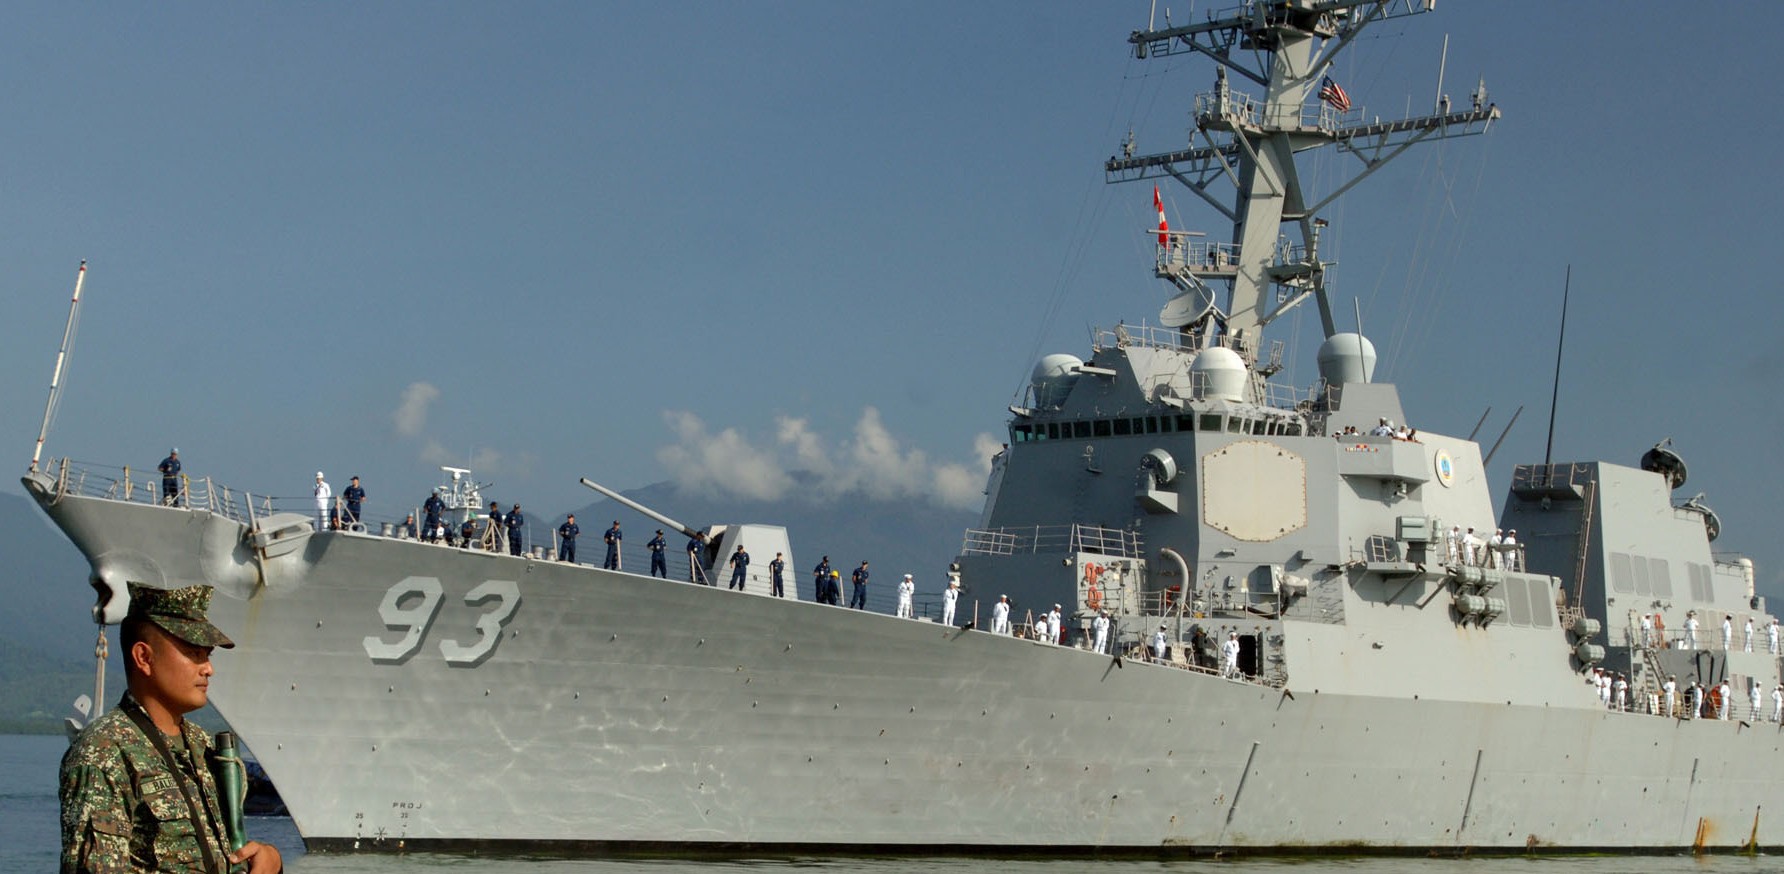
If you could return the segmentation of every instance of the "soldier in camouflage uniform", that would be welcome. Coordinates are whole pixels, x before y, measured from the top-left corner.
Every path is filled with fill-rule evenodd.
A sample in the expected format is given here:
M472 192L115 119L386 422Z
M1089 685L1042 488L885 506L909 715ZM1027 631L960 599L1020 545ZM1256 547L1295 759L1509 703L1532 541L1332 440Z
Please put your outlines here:
M217 788L205 758L211 747L211 735L182 716L206 704L213 647L233 647L233 643L204 617L212 591L208 585L163 591L130 584L130 609L120 629L128 690L117 708L95 720L76 739L60 763L62 874L81 872L198 872L224 874L232 863L245 863L250 874L273 874L283 868L278 849L251 841L229 854Z

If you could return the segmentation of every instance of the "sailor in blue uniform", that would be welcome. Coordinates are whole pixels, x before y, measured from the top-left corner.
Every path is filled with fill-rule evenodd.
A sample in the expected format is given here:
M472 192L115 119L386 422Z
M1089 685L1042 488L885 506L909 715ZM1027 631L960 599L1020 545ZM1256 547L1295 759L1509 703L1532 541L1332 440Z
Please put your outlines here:
M467 549L471 547L476 538L476 525L473 517L467 517L462 524L460 528L460 547Z
M576 523L574 514L569 514L566 522L562 524L558 530L559 539L558 560L564 562L575 563L576 546L575 541L580 532L580 528Z
M437 542L442 514L444 510L444 503L441 499L436 488L423 504L424 516L424 532L423 539L429 542Z
M667 579L666 557L665 553L666 543L662 530L657 528L654 538L647 543L647 548L650 553L650 575Z
M705 581L701 559L701 555L705 546L705 532L696 532L689 540L686 547L689 563L689 582L696 583L713 584Z
M729 562L733 570L728 589L744 590L745 586L745 578L750 558L747 552L745 552L741 544L738 544Z
M831 570L827 554L814 569L814 601L821 603L826 603Z
M852 574L853 589L848 607L855 609L864 609L866 605L866 595L869 576L868 562L864 560Z
M516 502L504 520L507 530L510 555L521 556L523 529L525 522L520 505Z
M777 552L775 558L770 562L771 578L771 594L775 597L784 597L783 574L786 563L781 552Z
M483 535L484 547L490 551L500 551L505 537L505 519L499 508L498 502L491 501L488 513L488 522Z
M162 503L171 506L178 506L180 498L179 477L181 466L177 447L170 448L170 455L161 462L158 468L162 476Z
M620 548L623 537L619 523L616 519L603 537L606 545L606 554L603 567L607 569L621 570Z
M346 525L352 525L360 521L362 503L366 495L365 490L360 486L360 477L352 476L349 486L343 491L342 496L346 504L347 517L344 521Z

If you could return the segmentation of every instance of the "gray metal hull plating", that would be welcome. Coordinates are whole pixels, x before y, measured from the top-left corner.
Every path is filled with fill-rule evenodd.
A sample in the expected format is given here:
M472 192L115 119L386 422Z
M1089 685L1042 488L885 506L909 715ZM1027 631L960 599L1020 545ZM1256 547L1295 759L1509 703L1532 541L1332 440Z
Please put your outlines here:
M1633 850L1784 843L1784 821L1760 815L1784 775L1779 726L1679 721L1585 708L1331 694L1291 685L1286 690L937 625L605 571L345 533L318 533L263 585L240 583L216 530L233 523L201 512L69 496L44 507L105 575L127 571L154 585L218 584L212 616L239 644L220 656L211 698L266 767L312 847L381 850L435 846L727 849L815 848L938 851L1196 852ZM422 622L427 597L391 592L438 580L437 608ZM465 598L488 581L512 581L514 597ZM404 646L411 625L423 631L405 657L372 658L379 646ZM403 622L379 615L388 598ZM484 618L508 610L499 628Z

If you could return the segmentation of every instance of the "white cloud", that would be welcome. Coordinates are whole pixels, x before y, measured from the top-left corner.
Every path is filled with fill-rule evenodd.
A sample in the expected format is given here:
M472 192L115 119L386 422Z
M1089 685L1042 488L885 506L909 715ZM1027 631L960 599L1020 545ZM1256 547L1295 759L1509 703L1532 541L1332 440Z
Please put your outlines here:
M702 420L692 413L683 411L668 411L664 418L676 435L677 443L658 450L658 460L667 468L680 489L698 491L714 490L756 500L778 500L792 487L792 478L770 452L754 447L737 430L729 428L717 434L710 433Z
M877 408L864 408L850 438L833 445L810 427L808 419L783 416L776 419L774 443L759 447L734 428L713 434L696 414L684 411L665 412L665 419L675 436L675 442L659 450L658 457L681 489L712 490L757 500L777 500L792 492L797 482L799 494L828 499L854 494L885 500L926 500L949 508L974 509L981 505L990 456L1000 447L998 439L989 434L976 435L973 462L932 462L922 450L905 447L884 422Z
M392 420L398 435L413 437L420 435L425 427L429 405L440 396L441 392L437 387L427 382L414 382L404 389L399 405L392 414Z

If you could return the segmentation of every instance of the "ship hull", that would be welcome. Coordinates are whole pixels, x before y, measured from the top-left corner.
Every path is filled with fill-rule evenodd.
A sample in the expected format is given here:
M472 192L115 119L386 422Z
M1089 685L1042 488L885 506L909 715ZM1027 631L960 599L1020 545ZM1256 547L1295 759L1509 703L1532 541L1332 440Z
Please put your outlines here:
M67 495L53 502L32 490L104 577L127 571L152 585L218 584L212 616L239 644L219 657L211 698L267 769L310 848L373 851L429 849L595 852L1205 853L1639 851L1784 843L1784 824L1761 809L1784 777L1778 725L1675 720L1581 708L1348 695L1251 683L922 622L571 565L346 533L322 533L247 584L224 531L237 523L198 512Z

